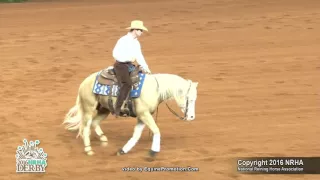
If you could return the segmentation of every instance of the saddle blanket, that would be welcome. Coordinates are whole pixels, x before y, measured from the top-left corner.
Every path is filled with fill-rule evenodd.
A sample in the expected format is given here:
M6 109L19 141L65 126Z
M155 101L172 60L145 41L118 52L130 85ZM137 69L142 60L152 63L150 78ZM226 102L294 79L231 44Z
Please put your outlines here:
M112 90L110 85L104 85L99 83L97 79L101 72L99 72L96 78L93 88L93 93L95 94L108 96L110 92L112 97L117 97L120 91L119 91L120 89L118 85L113 85ZM139 73L139 81L137 86L133 86L132 90L130 92L130 97L135 98L139 97L141 93L141 91L145 78L145 74L141 73Z

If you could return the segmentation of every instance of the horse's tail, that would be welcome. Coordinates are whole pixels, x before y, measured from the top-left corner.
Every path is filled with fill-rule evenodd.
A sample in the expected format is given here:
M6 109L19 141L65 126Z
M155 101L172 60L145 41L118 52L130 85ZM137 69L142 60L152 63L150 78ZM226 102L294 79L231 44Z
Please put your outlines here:
M82 128L83 112L80 96L79 93L76 100L76 103L69 111L65 116L64 120L62 124L66 124L65 129L69 130L70 131L74 131L79 130L79 132L77 136L77 138L83 133L81 132Z

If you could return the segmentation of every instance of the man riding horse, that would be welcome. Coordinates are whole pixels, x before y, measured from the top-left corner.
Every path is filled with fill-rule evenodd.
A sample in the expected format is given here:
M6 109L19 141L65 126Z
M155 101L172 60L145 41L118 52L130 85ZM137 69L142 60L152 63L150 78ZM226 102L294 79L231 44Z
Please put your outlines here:
M143 31L149 31L144 25L142 21L138 20L131 21L131 26L125 29L129 29L129 32L118 40L113 50L113 56L116 62L114 64L114 69L117 80L119 84L120 92L117 98L115 110L115 116L118 117L120 116L120 112L124 101L130 92L132 86L132 82L130 78L130 74L134 69L135 67L133 63L136 59L137 62L142 68L144 72L149 74L151 73L142 53L141 48L140 41L139 43L138 39L143 33Z

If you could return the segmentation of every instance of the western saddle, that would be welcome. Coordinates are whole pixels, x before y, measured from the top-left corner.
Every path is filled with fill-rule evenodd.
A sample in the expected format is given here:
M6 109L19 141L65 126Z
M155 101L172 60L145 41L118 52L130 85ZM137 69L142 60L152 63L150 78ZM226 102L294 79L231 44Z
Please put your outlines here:
M115 86L119 85L119 84L116 77L116 72L115 72L113 67L111 65L110 67L103 69L97 79L98 83L103 84L101 85L106 85L110 86L110 90L108 96L109 96L108 101L109 110L110 110L113 115L115 111L115 109L113 104L112 95L113 91L112 93L113 86ZM122 111L120 115L125 117L127 116L136 117L135 113L134 113L132 100L130 97L130 93L129 93L124 103ZM139 85L139 72L142 72L139 65L137 68L136 66L132 72L130 72L130 77L134 88L138 87ZM98 110L103 110L100 103L99 102L97 109Z
M103 85L110 85L108 86L114 85L118 85L118 80L117 82L116 74L113 67L112 66L105 69L103 69L98 77L98 82ZM139 81L139 72L141 72L140 68L135 68L130 74L131 82L132 80L133 85L137 86L137 85Z

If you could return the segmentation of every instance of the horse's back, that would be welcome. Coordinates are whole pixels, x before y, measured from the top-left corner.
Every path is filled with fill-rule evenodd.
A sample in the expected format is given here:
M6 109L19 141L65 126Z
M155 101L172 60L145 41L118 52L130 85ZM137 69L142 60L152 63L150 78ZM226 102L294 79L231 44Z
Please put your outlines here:
M93 95L95 95L92 92L92 88L94 84L96 78L99 72L95 72L93 73L92 73L83 80L80 85L79 90L79 94L84 97L86 96Z
M99 72L94 72L92 73L84 79L81 83L81 85L83 85L89 83L93 83L97 76Z

